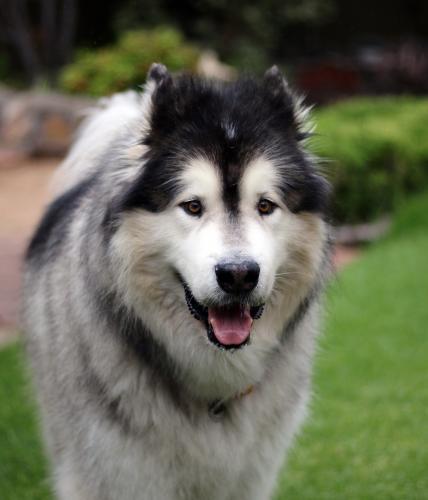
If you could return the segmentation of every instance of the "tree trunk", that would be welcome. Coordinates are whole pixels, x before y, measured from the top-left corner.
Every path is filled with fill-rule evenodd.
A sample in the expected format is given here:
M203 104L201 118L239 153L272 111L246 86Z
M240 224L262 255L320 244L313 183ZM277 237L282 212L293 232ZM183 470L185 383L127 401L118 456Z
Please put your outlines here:
M63 64L68 63L71 57L74 40L76 23L77 13L77 5L76 0L63 0L63 6L59 25L61 30L58 34L58 63Z
M42 43L42 49L44 62L46 66L49 80L52 81L57 64L56 58L57 44L56 37L57 25L56 21L57 15L57 0L42 0L41 7L41 18L42 34L43 38Z
M34 42L31 37L31 30L28 17L27 4L27 0L1 0L0 7L8 27L8 31L10 41L15 47L18 53L27 76L30 83L34 83L37 78L40 74L40 63L35 46Z

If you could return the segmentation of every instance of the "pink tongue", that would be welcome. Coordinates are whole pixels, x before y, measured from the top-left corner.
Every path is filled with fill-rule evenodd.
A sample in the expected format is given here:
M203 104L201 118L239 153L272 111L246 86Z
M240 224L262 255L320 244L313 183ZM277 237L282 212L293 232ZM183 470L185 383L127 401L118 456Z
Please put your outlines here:
M208 319L213 329L214 335L221 344L226 345L239 345L246 341L249 336L253 320L251 317L249 309L237 306L231 309L213 308L208 308Z

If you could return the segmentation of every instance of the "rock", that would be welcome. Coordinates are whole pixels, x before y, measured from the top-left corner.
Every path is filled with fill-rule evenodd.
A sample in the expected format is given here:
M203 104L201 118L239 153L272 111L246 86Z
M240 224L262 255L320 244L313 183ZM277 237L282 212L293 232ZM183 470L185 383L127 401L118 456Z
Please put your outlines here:
M236 79L238 74L236 69L231 66L225 64L221 62L218 58L217 54L213 51L207 50L202 53L197 64L197 70L198 74L207 78L214 78L226 81L230 81Z
M381 238L388 232L391 224L391 216L386 215L373 222L353 225L345 225L335 228L334 233L334 239L336 243L344 245L355 245L369 243Z
M74 133L87 110L96 104L96 100L88 98L71 96L56 93L32 91L19 92L0 86L0 163L7 163L10 158L26 156L63 156L71 145ZM228 81L236 78L237 73L234 68L220 62L215 52L207 51L202 53L198 63L197 71L202 75L209 78L216 78Z
M94 100L78 97L73 97L54 93L26 92L10 92L0 89L0 147L9 150L14 150L29 156L41 156L64 155L71 144L74 132L84 115L86 110L94 104Z

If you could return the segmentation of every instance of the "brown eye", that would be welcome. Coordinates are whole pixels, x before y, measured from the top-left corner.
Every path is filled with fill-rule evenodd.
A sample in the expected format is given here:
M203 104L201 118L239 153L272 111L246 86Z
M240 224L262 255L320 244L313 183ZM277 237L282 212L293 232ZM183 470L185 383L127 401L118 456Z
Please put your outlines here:
M191 200L181 204L181 206L185 211L187 213L190 215L195 216L200 216L202 212L202 205L200 201L198 200Z
M266 199L261 199L258 204L257 207L258 210L260 215L268 215L272 214L276 207L276 205L272 202Z

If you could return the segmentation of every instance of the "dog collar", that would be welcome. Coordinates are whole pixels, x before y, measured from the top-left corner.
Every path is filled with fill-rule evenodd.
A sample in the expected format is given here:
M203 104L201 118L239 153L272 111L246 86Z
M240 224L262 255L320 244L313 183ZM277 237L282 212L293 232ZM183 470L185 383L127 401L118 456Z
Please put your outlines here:
M218 399L209 404L208 410L209 414L213 420L217 420L221 419L225 412L227 408L229 403L233 401L238 401L242 399L252 393L254 389L253 384L241 392L232 397L230 400L226 401Z

